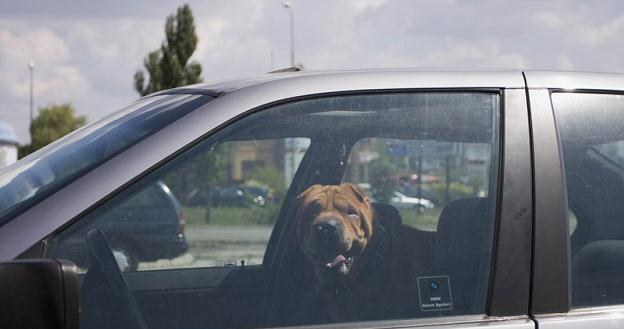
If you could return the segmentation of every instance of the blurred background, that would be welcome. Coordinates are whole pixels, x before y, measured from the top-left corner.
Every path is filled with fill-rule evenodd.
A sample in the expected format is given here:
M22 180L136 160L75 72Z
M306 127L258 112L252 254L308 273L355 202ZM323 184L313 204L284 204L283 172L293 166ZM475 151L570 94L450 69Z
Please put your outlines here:
M543 69L624 72L624 2L607 0L595 2L577 0L541 1L370 0L350 1L308 0L212 0L179 2L158 0L144 1L112 1L26 0L0 2L0 162L10 162L14 158L27 154L70 131L120 109L144 94L156 90L199 81L213 81L260 74L293 66L311 70L410 67L415 68L486 69ZM181 61L173 63L171 53Z

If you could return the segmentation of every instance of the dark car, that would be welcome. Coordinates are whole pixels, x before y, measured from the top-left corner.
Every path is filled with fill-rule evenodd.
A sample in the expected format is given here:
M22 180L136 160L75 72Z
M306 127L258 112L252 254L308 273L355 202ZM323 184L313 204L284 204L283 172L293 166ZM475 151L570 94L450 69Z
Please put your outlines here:
M252 205L263 206L267 204L269 197L269 192L266 188L244 185L234 185L220 188L213 192L213 204L216 206L226 206L230 207L235 206L250 206Z
M469 72L388 70L370 71L276 73L248 79L167 90L144 97L122 111L79 130L0 171L0 263L0 327L29 327L27 320L53 321L34 312L49 310L64 322L85 328L227 328L248 329L305 325L309 328L364 328L491 329L624 328L624 75L533 71ZM350 183L355 194L334 203L353 239L336 242L317 254L303 249L305 235L337 232L338 226L309 225L326 206L327 196L309 201L302 209L304 191L316 185L332 185ZM262 194L238 186L250 178L275 190L279 200L262 207L214 207L208 197L185 207L185 231L178 205L160 182L166 182L176 195L192 197L202 191L217 191L218 185L229 187L222 199L237 205ZM373 191L401 191L398 176L406 173L437 178L416 195L432 200L432 210L397 209L389 198L372 198L356 186L371 186ZM185 249L181 233L192 242L184 256L120 272L118 257L131 249L137 261L176 256ZM397 241L392 233L423 230L423 241L409 241L410 234ZM76 274L74 262L85 266L86 273ZM375 298L380 291L392 295L382 300ZM301 231L301 222L315 230ZM367 262L357 263L365 252Z
M78 265L86 268L88 264L87 249L85 238L87 232L95 228L100 229L109 239L113 253L122 271L133 271L137 269L139 262L155 261L159 259L168 259L176 257L187 251L188 247L184 233L185 227L184 212L180 204L165 183L158 181L147 186L130 198L122 202L116 208L94 221L82 223L74 228L75 232L69 235L67 239L57 241L50 248L54 251L52 257L63 259L70 259Z

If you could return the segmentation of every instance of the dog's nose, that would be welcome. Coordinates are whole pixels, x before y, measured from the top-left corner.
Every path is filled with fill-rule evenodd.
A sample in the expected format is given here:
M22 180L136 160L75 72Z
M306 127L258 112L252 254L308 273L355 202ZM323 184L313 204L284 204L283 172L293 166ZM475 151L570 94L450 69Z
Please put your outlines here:
M328 219L330 220L325 220L320 223L315 225L314 228L320 233L334 233L339 230L339 229L341 225L340 221L333 219Z

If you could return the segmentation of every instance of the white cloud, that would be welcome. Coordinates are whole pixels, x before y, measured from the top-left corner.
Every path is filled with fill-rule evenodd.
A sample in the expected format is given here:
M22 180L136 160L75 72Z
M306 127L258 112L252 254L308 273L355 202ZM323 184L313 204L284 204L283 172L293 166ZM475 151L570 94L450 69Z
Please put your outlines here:
M433 1L382 0L334 1L330 0L291 0L295 18L296 60L309 69L328 69L382 67L427 67L468 69L481 68L520 68L624 71L621 56L624 48L624 3L607 0L587 5L581 0L511 2L437 0ZM25 10L25 5L15 4L5 5L0 13L0 119L14 124L22 142L27 142L28 112L28 59L36 62L35 77L36 105L41 106L54 102L72 101L78 112L95 120L137 98L138 94L133 90L132 77L149 51L157 49L163 40L165 17L175 12L176 5L161 1L155 3L114 1L114 5L98 5L101 12L93 12L87 2L59 11L57 2L42 2L38 11ZM289 61L289 17L280 0L247 0L213 1L189 0L194 13L199 42L193 58L202 65L206 81L266 72L271 69L271 53L274 68L287 66Z
M565 70L569 71L574 70L574 65L573 63L567 55L561 54L558 59L559 63L559 67L561 70Z
M14 125L20 141L25 142L27 138L29 113L28 102L30 92L29 75L27 64L31 59L35 62L34 77L34 86L35 112L37 107L45 105L53 101L62 102L72 102L77 95L86 94L89 90L89 83L84 77L80 68L73 64L72 54L65 40L50 29L38 28L28 31L16 31L0 26L0 71L2 75L0 79L0 95L3 99L0 103L0 120L7 121Z
M532 23L541 28L550 29L560 29L565 27L566 25L563 18L559 15L550 11L541 11L543 12L538 12L533 15L530 19Z
M359 0L357 1L352 1L349 3L352 8L356 10L354 11L358 14L368 10L374 10L386 4L387 0Z

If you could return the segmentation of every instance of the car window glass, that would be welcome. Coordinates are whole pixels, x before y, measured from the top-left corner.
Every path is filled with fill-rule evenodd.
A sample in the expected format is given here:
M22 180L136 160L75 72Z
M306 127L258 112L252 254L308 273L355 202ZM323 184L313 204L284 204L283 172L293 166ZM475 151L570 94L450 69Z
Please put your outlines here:
M296 100L253 112L182 151L49 239L47 256L72 260L84 268L81 310L85 327L115 318L120 299L97 282L114 280L107 273L122 271L130 294L118 280L113 290L136 299L140 316L150 328L189 327L251 328L391 319L424 318L486 313L498 184L500 94L496 92L455 92L389 93L333 96ZM150 190L169 200L151 204Z
M624 124L624 97L620 95L574 93L553 93L552 98L563 155L567 193L568 213L568 225L570 229L572 297L572 306L576 307L624 304L624 221L621 215L624 211L624 204L621 199L624 194Z
M439 217L445 206L456 200L467 198L483 198L488 196L490 186L491 145L484 143L452 142L423 139L404 139L368 138L359 141L352 149L346 169L343 181L356 183L367 191L374 202L387 203L400 211L404 224L427 231L436 231Z
M162 95L142 99L125 109L119 111L101 120L82 128L47 146L11 166L1 169L0 175L0 226L22 212L122 151L213 99L209 96L187 95Z
M90 230L101 229L108 238L123 271L152 270L193 267L225 267L243 264L248 266L261 264L273 224L277 216L287 187L286 181L291 179L310 140L303 138L284 139L230 141L205 149L186 159L156 181L126 196L108 209L103 209L53 239L48 250L50 257L72 260L84 270L89 266L85 238Z

